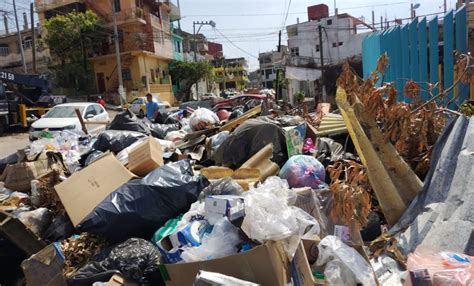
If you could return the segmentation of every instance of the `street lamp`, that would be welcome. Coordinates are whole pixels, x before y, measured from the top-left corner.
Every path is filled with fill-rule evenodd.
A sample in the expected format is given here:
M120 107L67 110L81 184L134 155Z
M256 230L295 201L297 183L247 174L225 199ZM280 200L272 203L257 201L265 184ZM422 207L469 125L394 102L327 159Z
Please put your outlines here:
M202 27L202 26L207 25L212 26L210 27L214 28L216 27L216 23L214 21L210 20L211 21L193 21L193 43L194 41L193 47L194 57L194 61L197 62L197 48L196 33L197 35ZM198 88L198 82L196 82L196 96L199 97ZM196 31L196 25L199 25L197 32Z
M412 4L414 3L412 3L410 8L411 14L411 19L414 19L416 16L416 12L415 10L417 9L422 5L419 3Z

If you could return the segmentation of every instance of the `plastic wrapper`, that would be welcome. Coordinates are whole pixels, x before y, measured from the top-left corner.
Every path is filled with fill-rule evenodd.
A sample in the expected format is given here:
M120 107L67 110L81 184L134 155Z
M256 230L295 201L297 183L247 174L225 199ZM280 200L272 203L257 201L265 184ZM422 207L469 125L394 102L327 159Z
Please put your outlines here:
M273 152L272 161L281 166L286 162L288 158L287 154L286 139L283 129L277 125L260 119L249 119L235 129L213 154L212 159L219 165L224 165L233 168L238 168L249 159L263 148L271 142L273 145Z
M125 111L118 113L108 127L109 130L113 130L132 131L138 132L150 135L150 130L148 126L141 120L137 118L137 116L127 109Z
M32 211L27 211L19 213L17 217L22 223L30 229L33 233L41 238L44 231L51 222L51 215L48 209L44 208L39 208Z
M187 263L192 262L210 260L225 257L237 253L237 245L240 241L239 234L239 230L226 219L228 218L223 218L214 225L212 232L208 234L204 234L200 246L194 247L185 247L181 255L182 259Z
M356 285L354 282L360 283L365 286L376 285L372 269L369 263L353 248L346 245L337 236L327 236L322 239L318 246L319 253L316 265L321 266L325 265L326 267L324 274L330 285ZM350 284L340 284L342 282Z
M165 135L165 140L171 141L173 142L181 140L185 139L184 138L187 134L188 133L183 130L182 129L180 130L168 132L166 136Z
M150 238L156 230L165 224L168 220L188 211L192 203L196 201L200 193L209 183L202 175L194 176L190 160L182 160L157 168L141 179L136 179L124 184L105 198L77 227L81 231L89 232L101 235L113 241L119 241L131 237L141 237Z
M42 238L46 241L50 243L57 241L63 240L70 237L75 231L74 227L68 216L63 211L55 217L44 232Z
M225 177L225 178L215 181L214 181L202 191L199 197L199 200L202 201L207 197L213 195L235 195L240 196L244 192L241 186L230 177Z
M316 151L315 146L312 139L310 138L306 138L304 142L303 149L303 154L308 155L314 154Z
M193 131L202 129L202 124L206 127L213 127L218 124L220 123L219 119L215 113L210 110L206 108L197 108L191 115L189 119L189 125Z
M13 191L10 190L4 187L4 183L2 182L0 182L0 202L1 202L9 198L11 195Z
M427 247L419 246L415 251L415 252L408 255L407 265L407 269L409 273L407 279L407 285L418 285L423 282L428 283L434 286L453 286L474 285L474 257L458 253L446 251L437 251Z
M89 165L98 159L104 154L103 152L98 150L95 150L88 154L88 155L85 161L84 166L88 166Z
M114 274L118 272L122 274L125 278L129 279L142 285L164 285L159 271L160 258L160 254L157 248L150 242L143 239L131 238L113 248L108 256L103 261L90 263L77 271L68 284L79 285L90 285L96 281L106 281Z
M93 149L98 150L102 152L110 151L117 154L118 153L142 138L146 138L145 134L138 132L130 131L106 130L99 135L96 141L93 146Z
M327 187L327 185L325 182L326 171L324 167L318 160L313 157L306 155L295 155L290 158L285 164L280 171L279 175L282 179L286 179L290 187L294 188L305 187L310 187L314 189L319 189Z
M319 224L314 218L303 210L293 205L296 201L297 196L294 191L290 190L286 182L277 177L269 177L264 183L255 188L251 187L249 191L243 194L245 205L245 216L241 227L248 237L263 243L269 240L284 240L284 246L290 260L292 259L302 236L306 234L319 234Z

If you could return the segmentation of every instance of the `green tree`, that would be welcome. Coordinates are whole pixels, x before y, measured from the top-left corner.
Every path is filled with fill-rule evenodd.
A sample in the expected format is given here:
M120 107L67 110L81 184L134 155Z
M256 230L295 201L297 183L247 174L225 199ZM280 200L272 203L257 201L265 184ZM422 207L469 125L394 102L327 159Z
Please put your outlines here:
M64 15L57 15L49 19L44 23L47 30L47 34L44 41L50 49L53 56L57 58L56 64L59 62L59 66L52 67L56 72L58 83L62 87L78 87L83 86L86 81L89 85L91 78L88 73L88 66L86 58L86 51L94 46L99 44L103 41L104 37L102 32L103 26L99 17L91 11L87 11L84 13L74 11Z
M193 85L202 79L211 79L213 75L212 71L212 67L209 62L201 61L197 62L173 61L170 65L170 74L174 80L178 83L179 91L178 100L189 101L191 93L191 89Z

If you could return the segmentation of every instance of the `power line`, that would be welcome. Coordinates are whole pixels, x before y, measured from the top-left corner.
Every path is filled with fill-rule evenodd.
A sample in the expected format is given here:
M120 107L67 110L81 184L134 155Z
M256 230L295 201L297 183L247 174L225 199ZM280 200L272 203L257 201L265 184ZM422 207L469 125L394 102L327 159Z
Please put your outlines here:
M232 45L236 48L248 55L256 59L258 59L258 57L249 53L243 49L238 46L229 39L221 32L216 28L215 27L215 31L216 31L222 36Z

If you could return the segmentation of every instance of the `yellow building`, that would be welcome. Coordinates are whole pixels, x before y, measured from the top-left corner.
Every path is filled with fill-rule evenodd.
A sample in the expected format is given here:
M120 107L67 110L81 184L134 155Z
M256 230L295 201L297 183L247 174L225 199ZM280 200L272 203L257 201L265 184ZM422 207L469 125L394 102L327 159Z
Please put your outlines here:
M127 95L127 101L131 101L135 96L142 96L149 92L159 95L160 100L173 104L175 100L172 90L171 80L168 70L168 65L173 59L173 49L170 22L179 19L180 15L178 8L168 0L113 0L117 10L116 17L119 34L123 82ZM102 44L100 49L95 49L89 52L88 56L94 68L95 80L98 93L108 94L111 99L118 99L117 93L119 84L117 72L117 64L113 37L108 37ZM112 2L108 0L35 0L36 7L41 23L59 13L66 13L74 10L79 11L91 10L104 20L109 31L113 31L113 17Z
M222 90L232 89L239 90L243 90L247 82L249 81L247 67L248 67L247 62L245 58L223 59L225 58L212 61L213 67L213 72L215 77L215 81L219 84L219 89Z

